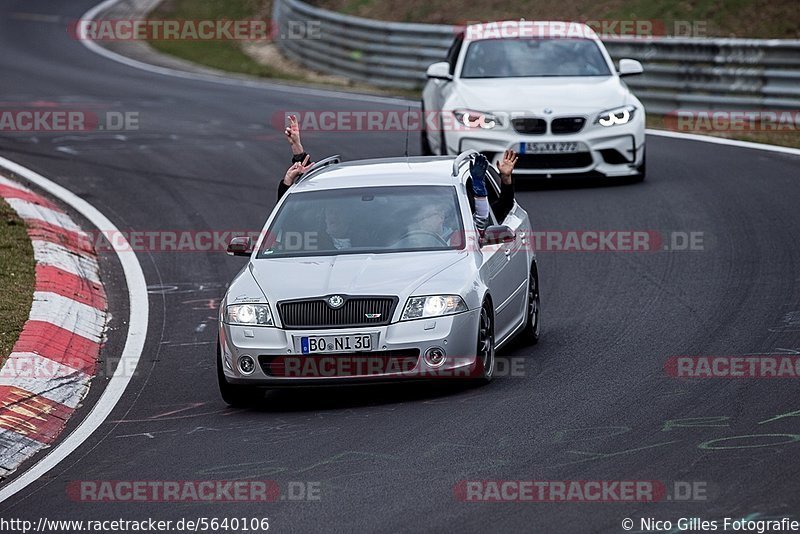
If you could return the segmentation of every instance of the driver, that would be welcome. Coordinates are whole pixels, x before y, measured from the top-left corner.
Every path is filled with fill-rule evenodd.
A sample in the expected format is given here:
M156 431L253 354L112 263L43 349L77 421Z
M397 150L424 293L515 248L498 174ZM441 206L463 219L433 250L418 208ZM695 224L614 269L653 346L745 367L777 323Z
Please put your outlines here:
M352 241L350 237L350 219L345 212L340 210L326 209L324 218L325 222L325 232L320 237L324 245L330 245L337 250L348 249L352 247ZM331 243L326 243L329 239Z

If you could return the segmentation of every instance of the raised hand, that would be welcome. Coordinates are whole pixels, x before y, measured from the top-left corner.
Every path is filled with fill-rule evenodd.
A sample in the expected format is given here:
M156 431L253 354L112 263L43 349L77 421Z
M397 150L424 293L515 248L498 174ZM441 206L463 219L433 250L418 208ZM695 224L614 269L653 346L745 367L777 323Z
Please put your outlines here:
M284 177L283 182L288 186L293 185L297 178L304 173L313 164L309 162L310 157L307 155L302 163L298 162L289 167Z
M304 152L300 137L300 130L297 118L295 115L290 115L289 120L289 125L285 128L284 133L291 147L293 155L300 154Z
M509 149L504 152L503 159L499 163L498 168L500 172L503 183L510 184L512 180L511 175L518 160L518 156L515 151Z

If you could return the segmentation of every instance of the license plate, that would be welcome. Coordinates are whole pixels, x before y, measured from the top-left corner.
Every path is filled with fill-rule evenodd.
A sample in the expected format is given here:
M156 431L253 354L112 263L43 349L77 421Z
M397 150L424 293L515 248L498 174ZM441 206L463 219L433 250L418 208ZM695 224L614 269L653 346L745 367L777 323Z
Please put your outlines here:
M295 339L299 341L299 351L303 354L353 352L372 351L377 344L377 334L371 333L364 334L352 334L325 336L303 336Z
M573 153L582 152L587 150L586 145L580 142L529 142L520 144L520 154L550 154Z

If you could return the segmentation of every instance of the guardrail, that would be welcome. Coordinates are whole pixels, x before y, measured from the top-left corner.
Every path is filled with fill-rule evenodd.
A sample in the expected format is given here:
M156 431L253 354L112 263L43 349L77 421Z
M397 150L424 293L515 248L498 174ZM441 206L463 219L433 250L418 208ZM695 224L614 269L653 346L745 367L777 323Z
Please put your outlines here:
M625 80L652 113L667 113L680 109L745 109L800 110L800 40L784 40L661 38L615 38L603 39L610 54L615 60L625 57L642 61L646 73ZM305 39L278 39L278 47L289 57L317 71L345 76L352 79L383 87L412 89L421 87L425 81L425 71L430 64L442 60L456 32L455 26L377 21L342 14L314 7L298 0L273 0L273 19L283 35L288 35L290 21L319 21L319 35Z

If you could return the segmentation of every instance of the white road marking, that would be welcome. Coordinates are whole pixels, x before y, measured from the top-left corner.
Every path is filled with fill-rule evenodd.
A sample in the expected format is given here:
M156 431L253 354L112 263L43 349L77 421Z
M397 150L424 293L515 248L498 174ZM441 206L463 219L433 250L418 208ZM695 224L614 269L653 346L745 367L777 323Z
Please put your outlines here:
M766 144L743 141L718 137L663 130L647 129L646 133L650 135L687 140L699 141L708 143L738 147L782 153L796 156L800 156L800 149Z

